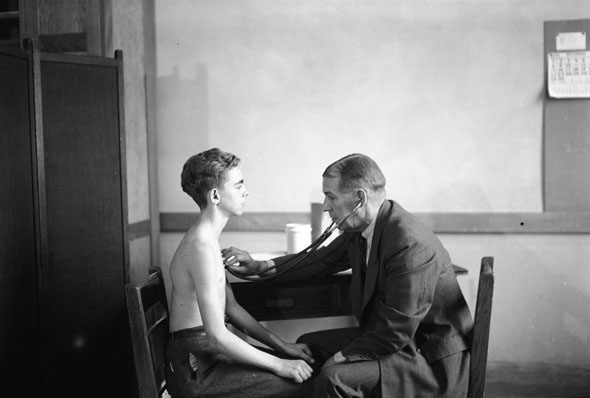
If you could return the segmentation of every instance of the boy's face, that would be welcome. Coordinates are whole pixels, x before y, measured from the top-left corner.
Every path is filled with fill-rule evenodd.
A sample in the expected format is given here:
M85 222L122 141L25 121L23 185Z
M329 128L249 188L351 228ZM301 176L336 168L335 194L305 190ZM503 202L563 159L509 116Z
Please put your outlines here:
M230 169L226 172L224 185L219 189L220 199L219 206L231 216L242 214L245 206L247 196L249 195L244 183L244 179L241 170L237 167L235 167Z

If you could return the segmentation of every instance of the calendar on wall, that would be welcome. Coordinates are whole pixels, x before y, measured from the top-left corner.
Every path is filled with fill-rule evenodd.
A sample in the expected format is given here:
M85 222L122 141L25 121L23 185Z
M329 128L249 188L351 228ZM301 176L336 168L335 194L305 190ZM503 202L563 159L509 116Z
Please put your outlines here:
M555 98L590 98L590 51L564 51L562 52L551 52L547 54L548 58L548 88L549 96Z

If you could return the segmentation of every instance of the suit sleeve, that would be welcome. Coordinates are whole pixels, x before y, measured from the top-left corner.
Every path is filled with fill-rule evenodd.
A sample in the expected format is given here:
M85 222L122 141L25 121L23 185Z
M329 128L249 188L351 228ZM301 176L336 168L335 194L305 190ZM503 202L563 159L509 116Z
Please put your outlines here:
M399 351L411 341L419 325L431 307L440 269L436 251L423 244L414 243L402 248L385 261L385 275L378 276L385 279L385 293L379 302L370 303L376 313L369 327L356 339L341 352L349 361L376 359Z
M327 276L350 268L350 264L348 258L348 247L350 243L350 234L343 233L326 246L319 248L304 260L299 263L291 270L272 279L280 281L295 281ZM293 254L272 259L277 266L277 271L280 272L290 266L287 262L297 256Z

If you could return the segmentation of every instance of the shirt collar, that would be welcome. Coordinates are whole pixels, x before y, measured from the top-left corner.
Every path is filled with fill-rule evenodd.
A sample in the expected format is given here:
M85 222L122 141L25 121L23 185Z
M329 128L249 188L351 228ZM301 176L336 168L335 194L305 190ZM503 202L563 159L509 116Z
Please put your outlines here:
M377 217L375 217L372 221L361 233L363 237L367 240L367 244L369 245L371 244L376 222Z

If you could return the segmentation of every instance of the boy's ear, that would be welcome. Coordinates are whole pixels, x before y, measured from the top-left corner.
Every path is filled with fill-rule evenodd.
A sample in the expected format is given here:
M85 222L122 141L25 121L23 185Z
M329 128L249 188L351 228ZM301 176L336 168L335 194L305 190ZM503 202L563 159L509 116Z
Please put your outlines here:
M209 198L212 204L216 205L220 202L220 198L219 191L215 188L213 188L209 193Z

